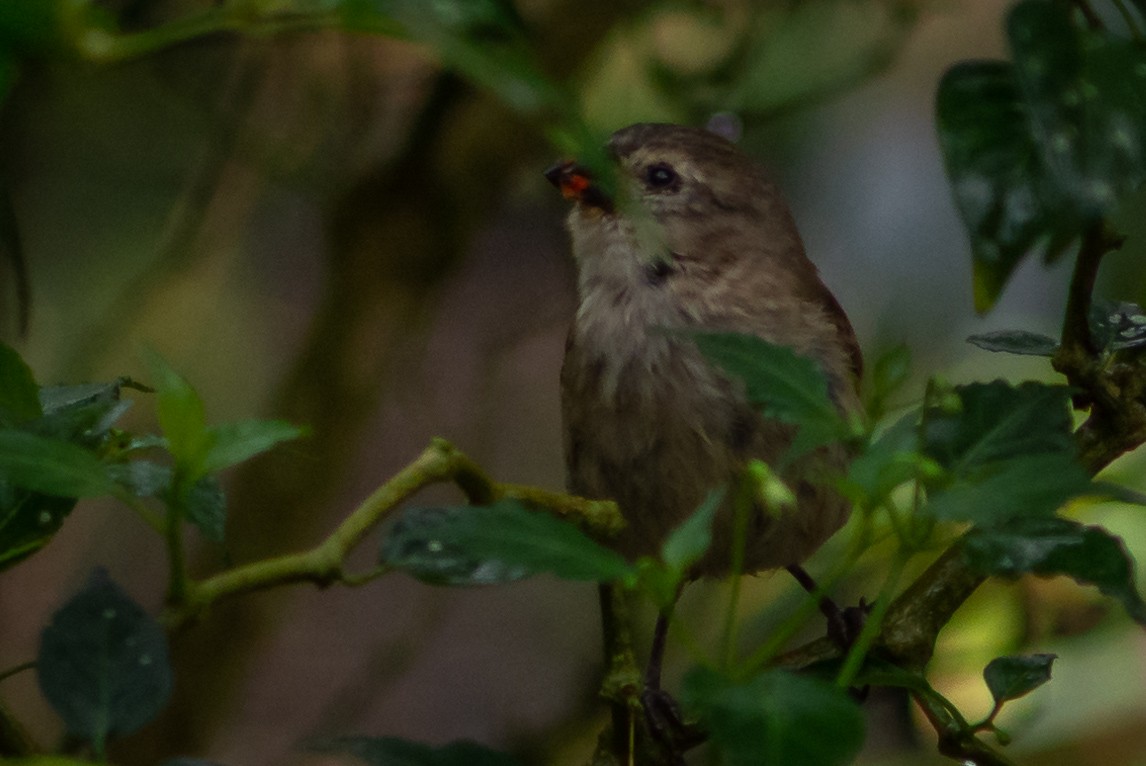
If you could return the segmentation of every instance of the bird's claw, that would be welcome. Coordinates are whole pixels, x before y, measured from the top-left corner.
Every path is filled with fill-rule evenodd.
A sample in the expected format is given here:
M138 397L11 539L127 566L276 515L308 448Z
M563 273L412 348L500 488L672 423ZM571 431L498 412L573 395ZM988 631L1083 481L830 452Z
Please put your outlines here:
M676 757L703 742L706 736L696 725L685 722L678 703L668 692L662 689L646 686L640 698L650 736ZM678 761L683 764L683 760Z

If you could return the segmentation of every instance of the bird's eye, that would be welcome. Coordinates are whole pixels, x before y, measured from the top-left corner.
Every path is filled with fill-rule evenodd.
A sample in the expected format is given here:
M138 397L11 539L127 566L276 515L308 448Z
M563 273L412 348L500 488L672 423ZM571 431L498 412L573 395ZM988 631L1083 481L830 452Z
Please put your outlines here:
M647 183L650 187L662 189L672 186L678 182L679 176L668 163L655 163L647 167L645 173Z

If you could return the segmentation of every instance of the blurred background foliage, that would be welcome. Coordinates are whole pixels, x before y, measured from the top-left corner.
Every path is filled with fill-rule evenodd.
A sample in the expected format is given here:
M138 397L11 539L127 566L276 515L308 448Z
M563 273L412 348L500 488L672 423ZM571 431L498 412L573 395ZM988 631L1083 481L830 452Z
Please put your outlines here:
M915 357L904 404L936 373L953 382L1000 377L1054 379L1045 360L992 355L963 343L966 335L1007 327L1057 334L1068 280L1064 265L1023 264L989 315L973 313L970 248L954 208L934 132L934 97L942 73L957 60L1003 56L1005 3L993 0L803 0L787 3L606 0L217 0L6 0L0 7L0 243L5 331L45 383L147 376L139 349L156 347L201 390L213 421L265 415L310 425L311 438L260 458L229 476L228 560L243 561L308 545L435 435L447 436L502 480L562 486L557 375L574 296L561 221L565 210L539 172L560 153L586 154L611 130L642 119L740 127L742 146L771 166L787 191L810 253L852 318L869 357L904 341ZM542 578L496 589L438 590L395 575L360 590L281 590L223 605L173 642L177 681L173 703L160 721L112 749L118 763L150 763L182 753L234 764L319 762L295 748L306 737L358 733L394 735L436 744L464 737L518 753L524 762L579 763L600 727L597 605L591 587ZM1065 582L1033 580L983 587L941 636L931 679L971 716L991 706L979 673L990 657L1019 650L1059 653L1054 683L1004 712L1017 761L1035 764L1146 764L1146 646L1141 633L1096 594ZM32 657L46 616L100 563L142 603L157 608L165 554L143 525L120 509L86 506L44 551L0 579L0 668ZM864 764L937 763L926 734L899 703L875 699ZM1128 245L1108 259L1097 294L1114 300L1146 301L1141 198L1115 216ZM759 637L799 596L784 578L752 578L745 599ZM0 699L38 732L60 730L28 673L3 681ZM1146 550L1141 511L1111 504L1082 516L1124 536L1131 551ZM684 595L691 624L712 624L713 584ZM1110 469L1131 485L1143 462L1133 454ZM219 549L204 545L201 567L218 565Z

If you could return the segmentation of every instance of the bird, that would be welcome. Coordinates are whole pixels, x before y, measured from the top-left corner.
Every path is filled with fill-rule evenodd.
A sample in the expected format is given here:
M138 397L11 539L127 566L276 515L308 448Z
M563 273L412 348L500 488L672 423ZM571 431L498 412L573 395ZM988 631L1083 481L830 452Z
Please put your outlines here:
M768 417L749 401L743 384L717 369L699 350L689 331L741 333L787 347L816 364L827 380L830 396L842 415L859 413L863 357L850 320L807 256L787 201L763 167L730 141L702 128L643 122L616 131L606 143L605 164L594 168L566 159L546 171L546 176L573 204L566 220L576 269L577 308L568 334L560 381L567 489L578 496L615 500L627 525L609 544L627 557L656 556L666 537L695 511L712 490L735 487L750 460L779 465L795 436L794 426ZM734 551L733 516L728 499L714 521L711 546L689 573L692 578L726 576L738 560L744 574L788 567L806 588L814 587L799 565L845 523L851 508L826 478L847 468L849 449L837 443L787 461L780 475L797 500L790 508L752 508L743 552Z

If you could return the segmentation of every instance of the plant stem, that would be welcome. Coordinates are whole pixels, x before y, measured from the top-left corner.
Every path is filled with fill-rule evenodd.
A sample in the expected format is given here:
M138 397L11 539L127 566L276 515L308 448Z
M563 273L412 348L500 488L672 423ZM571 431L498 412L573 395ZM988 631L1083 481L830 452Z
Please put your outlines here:
M867 618L859 635L849 649L844 663L836 679L836 686L846 689L850 687L859 672L868 653L879 635L883 620L891 606L893 598L911 554L900 548L892 561L892 566L876 599L871 613Z
M182 483L177 478L174 483L174 487L165 518L165 540L168 553L169 569L168 604L179 604L186 599L189 584L186 571L186 559L183 540L184 502L185 492L179 489Z
M33 669L36 667L36 661L32 660L15 666L6 670L0 672L0 682L4 681L13 676L25 671Z
M456 483L472 504L485 504L507 497L519 499L578 522L594 533L604 536L617 532L623 522L613 502L589 500L543 490L493 482L470 458L443 439L435 439L418 457L372 493L324 540L307 551L274 557L239 566L197 582L187 579L182 551L181 514L172 509L168 516L166 530L171 561L171 588L165 621L172 629L193 620L218 600L282 585L309 582L322 587L337 582L348 585L362 584L388 571L386 567L376 567L362 576L344 572L345 559L375 527L409 497L428 485L447 482Z

